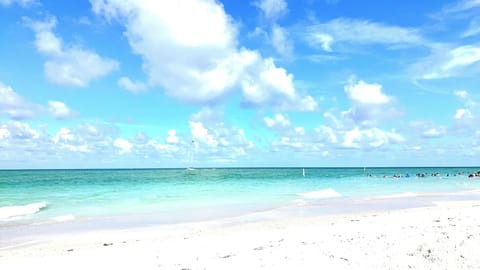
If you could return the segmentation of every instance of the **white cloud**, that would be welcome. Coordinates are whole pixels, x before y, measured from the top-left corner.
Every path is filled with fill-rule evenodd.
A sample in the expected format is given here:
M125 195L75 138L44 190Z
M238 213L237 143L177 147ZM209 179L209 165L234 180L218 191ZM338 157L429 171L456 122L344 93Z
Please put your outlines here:
M441 70L447 71L458 67L470 65L476 62L480 61L480 47L468 46L462 46L451 50L449 60L442 65Z
M119 86L132 93L135 94L143 93L148 91L148 87L145 83L137 81L134 82L127 77L121 77L117 82Z
M49 106L48 111L49 111L51 115L57 119L68 119L76 116L77 114L68 107L65 103L58 101L50 101L48 102Z
M39 132L33 129L29 126L29 124L16 121L10 121L0 126L0 128L3 137L14 140L24 140L22 141L34 140L40 138L40 136Z
M455 90L454 93L454 95L460 99L465 105L467 108L471 108L476 106L477 105L476 101L472 99L471 95L465 90Z
M361 80L355 84L352 80L344 88L347 95L353 102L361 104L370 105L378 105L387 104L391 102L391 98L384 94L382 90L382 86L379 84L368 84Z
M471 112L467 109L463 108L461 108L456 111L454 118L458 120L461 119L465 119L465 118L469 119L473 118L473 116Z
M412 133L421 138L426 139L438 138L444 136L447 132L447 128L443 126L435 124L430 121L416 120L418 121L413 121L409 123L410 128Z
M468 92L465 90L456 90L455 92L454 90L454 95L458 97L463 100L467 99L468 95Z
M284 146L295 149L300 149L304 147L304 142L301 140L297 138L293 138L285 136L284 136L278 141L273 142L273 146Z
M427 43L416 28L407 28L382 24L365 20L342 18L338 18L328 22L315 24L307 28L306 37L309 42L312 46L318 46L327 51L332 51L332 44L343 42L353 44L364 44L407 45L426 45Z
M296 92L293 81L293 75L288 73L285 69L281 68L275 66L273 59L269 58L257 62L257 65L250 71L253 73L242 81L243 95L245 100L245 104L257 106L264 105L269 105L273 107L285 110L289 110L312 111L317 109L318 105L314 99L310 96L301 96Z
M118 137L118 131L115 126L99 123L83 123L73 128L61 127L49 140L55 144L51 147L59 156L68 155L73 153L95 155L99 157L112 157L117 155L117 148L128 145L126 144L122 145L122 141L117 141L117 145L113 145L115 144L114 138ZM121 154L126 153L121 150Z
M0 140L5 140L10 136L10 132L9 131L5 126L1 126L0 129Z
M43 21L35 21L25 18L25 22L34 30L36 37L35 43L37 50L47 58L47 60L44 65L44 70L47 80L52 83L64 86L85 87L92 81L100 78L119 68L119 63L113 59L104 58L89 50L76 46L65 46L60 38L53 33L53 31L57 23L56 18L51 17Z
M275 114L274 118L265 117L264 119L264 123L267 128L272 129L282 129L290 127L291 124L287 117L286 117L282 114Z
M189 121L191 122L188 124L190 124L191 132L195 142L201 142L214 147L218 145L219 144L212 134L209 134L209 133L208 129L204 127L202 122Z
M288 40L288 31L283 28L275 24L272 26L271 41L273 46L278 53L282 56L287 58L291 58L293 54L293 47L292 43Z
M12 119L17 120L27 119L35 117L37 113L41 110L41 106L33 104L29 102L25 99L19 95L9 86L5 85L0 81L0 115L5 114Z
M443 127L439 127L441 128L431 128L427 130L425 130L422 134L423 137L428 138L433 138L440 137L444 135L446 131Z
M114 146L116 147L120 150L120 154L122 154L131 153L133 145L128 141L126 140L121 138L117 138L114 142Z
M305 133L305 128L303 127L296 127L295 130L296 133L300 135L305 135L306 131Z
M69 128L62 128L58 131L57 131L55 135L52 139L55 143L64 142L71 142L73 141L75 137Z
M322 125L322 126L315 128L316 137L322 141L325 141L331 144L336 144L338 141L338 139L333 128L328 126Z
M241 156L245 156L248 150L253 148L253 143L247 138L244 130L240 128L226 124L222 119L222 114L216 110L215 111L209 108L204 108L199 112L191 116L189 124L196 156L202 156L202 159L207 160L216 160L220 162L232 161ZM187 141L186 146L191 147L191 143Z
M476 36L480 34L480 17L476 17L471 20L469 27L466 31L462 33L461 37L465 38L470 37Z
M282 16L288 11L288 7L286 1L284 0L261 0L254 2L254 5L261 9L264 14L265 17L269 19L276 19L281 16Z
M153 148L157 153L161 153L162 155L166 155L170 157L172 157L171 155L176 153L180 151L181 150L177 147L171 144L162 144L160 143L156 140L149 140L148 143L143 147L144 149L146 145L147 148ZM139 147L138 145L137 148Z
M149 78L149 82L153 85L163 87L168 94L174 97L191 102L203 102L213 100L223 96L230 91L243 69L242 52L237 52L235 48L236 29L231 19L224 11L222 6L213 1L202 1L186 0L173 2L163 1L147 1L91 0L94 12L109 19L116 19L125 26L126 30L125 34L134 52L142 56L144 62L143 67Z
M78 114L71 110L65 103L58 101L48 101L48 109L40 105L31 103L21 96L16 93L10 86L7 86L0 82L0 115L5 114L14 120L21 120L33 118L37 116L38 114L47 112L55 118L58 119L66 119L74 117Z
M178 99L193 103L211 104L219 101L237 88L242 89L246 104L254 106L277 106L283 108L302 110L313 108L312 98L308 96L300 96L296 91L293 84L293 76L284 69L276 66L271 58L263 58L258 52L242 48L237 48L237 25L218 2L209 0L181 0L174 3L166 1L151 1L91 0L93 11L109 20L116 20L126 28L125 35L134 53L142 57L144 70L147 74L149 86L159 86L169 95ZM275 82L265 77L275 72Z
M352 79L350 79L348 84L344 88L345 92L352 103L352 107L348 110L343 112L344 116L351 118L354 122L363 126L376 126L380 120L395 118L400 114L394 105L394 98L385 94L380 84L370 84L363 81L356 82Z
M311 33L309 37L311 43L314 44L319 44L322 49L327 52L331 52L333 51L331 46L334 40L332 36L324 33L319 33L313 32L315 33Z
M17 4L23 7L26 7L31 6L31 5L36 3L36 0L0 0L0 5L7 6L14 5L12 4Z
M480 7L480 0L461 0L459 1L458 1L453 4L446 7L441 11L444 13L454 13L467 11L475 8Z
M434 49L431 55L421 60L412 67L416 78L425 79L437 79L466 75L477 72L480 61L480 47L468 45L451 49L442 47Z
M344 136L344 140L341 146L348 148L377 148L385 145L389 143L397 143L404 142L405 138L401 135L393 131L387 132L377 128L365 129L360 129L357 127L353 129L345 132Z
M73 133L70 129L62 127L59 131L56 132L54 138L53 136L52 140L56 145L60 146L60 149L66 149L67 151L74 152L87 153L91 151L87 145L87 142L83 140Z
M179 139L176 134L176 130L172 129L168 131L168 136L166 140L167 143L171 144L175 144L179 143L180 140Z
M422 150L422 146L414 146L413 145L412 150L418 151Z

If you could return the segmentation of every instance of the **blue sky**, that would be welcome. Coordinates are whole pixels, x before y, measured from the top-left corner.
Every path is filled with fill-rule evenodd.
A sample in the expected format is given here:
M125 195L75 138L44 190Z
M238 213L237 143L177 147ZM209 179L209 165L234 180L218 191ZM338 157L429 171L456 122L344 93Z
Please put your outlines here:
M440 1L266 0L239 1L193 0L162 1L144 0L81 0L68 2L49 0L0 0L0 158L0 168L228 167L251 166L477 166L480 154L480 0Z

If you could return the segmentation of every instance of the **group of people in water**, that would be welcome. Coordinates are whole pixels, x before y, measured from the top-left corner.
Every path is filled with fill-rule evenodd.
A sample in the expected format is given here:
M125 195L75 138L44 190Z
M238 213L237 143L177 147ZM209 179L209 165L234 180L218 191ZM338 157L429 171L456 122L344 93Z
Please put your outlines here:
M480 177L480 171L477 172L469 174L468 178L469 176L469 178Z
M439 172L436 172L432 173L416 173L415 176L417 178L422 178L430 176L434 177L438 177L442 176ZM406 175L400 174L395 174L391 177L394 178L409 178L413 176L408 173L404 174ZM445 177L456 176L464 175L466 173L464 172L459 172L452 174L447 173L446 175L445 173ZM468 175L469 178L480 177L480 171L476 172L470 173ZM376 177L376 176L370 173L369 172L368 177ZM383 175L383 178L390 178L386 175Z

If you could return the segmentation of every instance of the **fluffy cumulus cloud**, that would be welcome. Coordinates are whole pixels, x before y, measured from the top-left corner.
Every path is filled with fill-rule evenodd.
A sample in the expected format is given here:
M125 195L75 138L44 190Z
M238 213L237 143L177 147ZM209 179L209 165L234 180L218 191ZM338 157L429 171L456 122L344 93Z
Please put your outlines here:
M76 116L78 114L72 110L64 103L60 101L48 101L48 108L38 104L34 104L30 102L21 96L17 93L9 86L5 85L0 81L0 115L5 115L14 120L24 120L33 118L39 115L39 114L48 113L52 116L57 119L68 119Z
M39 132L33 129L29 126L29 124L16 121L10 121L0 126L1 133L4 134L1 136L5 139L17 140L21 140L25 141L38 139L40 136Z
M472 118L472 114L468 109L460 108L461 109L457 109L455 113L454 118L458 120L461 119L466 119L464 118L470 119Z
M126 77L121 77L117 82L119 86L128 91L134 94L138 94L141 93L146 92L148 91L148 87L145 83L137 81L132 81L130 78Z
M256 66L251 68L252 74L246 75L242 82L243 94L245 100L244 105L253 106L268 105L275 108L286 110L313 111L317 109L318 105L316 101L310 96L300 96L295 89L293 81L293 75L288 73L285 69L281 68L275 66L273 59L268 58L260 61Z
M351 78L349 82L344 88L346 95L350 99L352 106L349 110L344 112L344 115L352 119L355 123L370 126L376 125L381 120L391 118L399 114L399 113L393 105L394 99L393 97L387 95L383 92L382 85L374 83L372 84L361 81L361 80L357 82Z
M453 93L462 103L462 107L457 109L454 114L453 119L454 122L451 128L451 132L457 134L462 133L466 135L470 135L478 130L478 122L480 119L480 112L477 100L474 100L468 91L464 90L457 90Z
M187 102L209 104L217 102L237 89L242 89L245 103L254 106L271 105L290 109L305 110L314 108L316 104L311 96L302 96L294 89L293 76L284 69L276 66L272 58L263 58L258 52L238 47L236 24L217 1L209 0L183 0L174 2L150 1L91 0L93 11L109 20L116 20L125 27L125 35L134 53L142 57L144 70L148 77L148 85L161 87L168 95ZM277 81L272 81L274 76Z
M405 138L401 135L394 131L384 131L378 128L362 129L357 127L353 129L345 132L342 144L343 147L350 148L377 148L385 145L389 143L397 143L404 142Z
M52 133L47 132L44 126L34 127L26 123L15 121L8 121L0 125L0 160L8 161L3 167L24 167L28 164L29 168L38 166L43 167L85 166L90 167L108 167L110 163L122 154L128 154L128 144L116 139L118 136L118 131L115 127L108 124L96 123L84 123L72 128L68 127L62 127Z
M264 119L264 123L267 128L272 129L282 129L290 127L291 124L288 118L282 114L276 114L273 118L265 117Z
M49 101L48 104L48 110L53 117L57 119L67 119L75 117L77 113L71 110L65 103L58 101Z
M0 81L0 115L6 115L12 119L17 120L27 119L32 118L41 110L40 106L31 103L21 96L14 91L11 87L4 84Z
M31 164L30 161L37 161L42 159L45 155L49 155L50 149L48 142L43 135L42 132L37 130L29 125L29 124L11 120L4 123L0 123L0 160L2 160L2 168L8 168L8 163L17 161L24 166L27 164Z
M389 130L385 130L378 127L364 127L352 125L349 121L344 121L327 112L324 116L324 124L316 127L311 130L307 130L303 127L293 127L288 119L289 125L287 128L275 129L279 138L272 141L271 145L274 150L278 151L282 150L287 151L310 153L316 153L325 156L336 153L340 150L359 149L366 150L383 149L406 142L406 138L394 129Z
M177 135L176 132L177 131L173 129L168 131L168 136L166 140L167 143L172 144L176 144L180 142L180 140Z
M462 100L466 100L467 99L469 95L467 91L465 90L455 90L453 94Z
M308 42L314 47L318 47L328 52L333 51L333 48L336 43L359 44L364 45L373 44L396 45L419 45L427 43L417 29L394 26L363 20L343 18L338 18L327 22L314 24L308 27L305 34Z
M377 105L388 104L391 100L391 98L384 94L382 90L382 86L379 84L373 83L375 84L369 84L361 80L355 84L352 80L348 85L346 85L344 89L347 95L353 102L364 105Z
M44 69L45 75L48 81L54 84L65 86L82 87L86 87L90 82L106 75L117 69L119 65L117 61L107 58L102 57L95 53L87 49L74 45L70 46L64 45L62 39L57 36L53 31L57 24L56 18L50 17L43 21L34 21L28 18L24 19L27 25L31 27L35 33L35 45L38 51L45 56L47 60L44 65Z
M60 128L55 134L52 139L53 142L61 149L66 149L67 151L74 152L80 152L87 153L91 151L88 146L88 145L87 141L81 138L77 135L73 133L70 129L66 128Z
M284 114L278 114L273 117L264 117L264 125L276 133L276 139L270 141L271 147L276 151L302 152L304 154L318 156L328 156L340 158L341 156L356 150L369 151L402 147L407 141L406 137L400 132L394 129L381 127L384 119L396 116L395 111L394 97L385 94L380 84L372 84L351 79L344 88L345 94L351 102L351 106L348 110L341 112L334 110L323 113L323 118L318 118L319 125L313 128L307 128L300 126L296 126Z
M0 124L0 160L6 160L21 167L28 162L32 167L43 162L47 162L49 167L77 166L98 167L115 167L121 164L136 164L140 166L178 166L183 163L187 166L216 163L229 163L245 157L254 146L243 129L224 123L222 113L207 108L193 115L187 123L188 130L178 131L172 128L164 134L157 137L150 137L141 131L132 137L120 136L120 130L116 125L99 122L82 123L71 127L62 127L52 132L47 132L47 128L43 126L36 127L17 121L8 121ZM0 167L8 167L7 163Z
M262 0L254 2L254 5L258 7L263 13L266 18L269 19L275 19L283 15L288 12L288 7L286 1L284 0Z
M195 155L200 155L204 158L214 160L218 162L231 162L238 158L246 155L249 150L253 148L254 145L247 137L244 130L240 128L226 124L222 119L222 114L209 108L204 108L199 112L191 116L189 123L192 139L192 146L194 149Z
M132 150L133 145L127 140L121 138L117 138L114 142L114 146L118 148L120 152L120 154L130 153Z
M419 79L437 79L446 78L454 76L470 75L479 74L478 69L480 66L480 47L471 45L466 45L454 48L449 48L442 46L436 48L432 51L431 55L414 64L412 69L415 77Z

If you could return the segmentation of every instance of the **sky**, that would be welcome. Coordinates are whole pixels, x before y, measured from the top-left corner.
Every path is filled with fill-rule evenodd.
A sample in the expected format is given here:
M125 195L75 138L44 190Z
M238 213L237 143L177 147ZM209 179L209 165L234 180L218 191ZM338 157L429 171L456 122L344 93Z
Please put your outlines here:
M0 169L33 168L258 167L292 166L299 167L445 166L480 166L480 0L438 1L294 0L186 0L166 1L144 0L87 0L69 1L45 0L0 0Z

